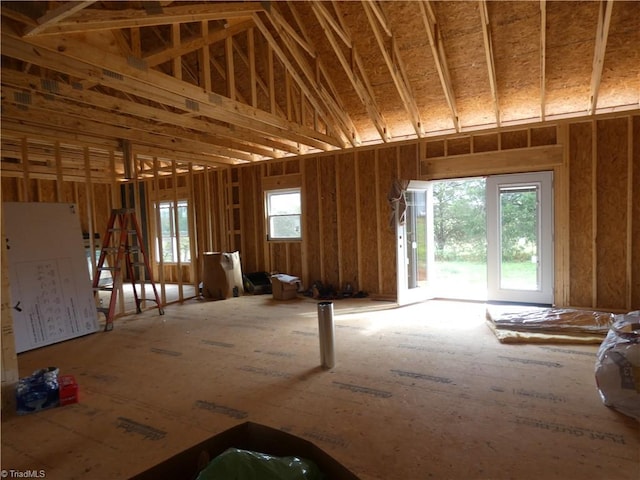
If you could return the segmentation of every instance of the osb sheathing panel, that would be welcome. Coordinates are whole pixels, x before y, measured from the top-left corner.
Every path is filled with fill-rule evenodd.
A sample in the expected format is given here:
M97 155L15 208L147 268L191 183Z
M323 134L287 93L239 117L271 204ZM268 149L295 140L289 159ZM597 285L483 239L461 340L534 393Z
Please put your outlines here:
M538 117L540 113L540 55L539 51L540 37L540 5L536 2L510 1L506 2L487 2L498 92L498 102L502 121Z
M474 153L480 153L485 152L494 151L498 150L499 142L499 138L497 133L491 133L493 134L479 135L473 135L473 149Z
M430 67L435 66L435 62L422 16L419 2L409 1L411 2L381 2L380 7L386 14L389 26L395 35L395 39L408 75L409 81L423 124L430 130L445 130L454 128L451 111L443 94L442 85L436 69ZM425 69L425 64L431 68ZM392 9L387 7L392 5Z
M356 46L357 52L365 66L366 72L369 82L373 88L375 100L380 109L385 112L385 117L392 123L397 123L393 120L397 115L406 120L407 115L397 90L390 76L389 71L368 20L362 4L358 2L341 2L340 8L352 37L360 40ZM392 136L404 135L413 132L408 130L395 130L390 132ZM382 31L381 27L377 24L375 25ZM386 35L382 35L387 39Z
M387 195L391 188L393 180L397 177L397 150L393 147L388 147L383 149L378 150L378 206L380 214L379 235L380 243L378 247L380 256L380 283L378 291L384 294L395 294L397 290L396 241L395 222L390 227L389 218L391 210L387 199Z
M530 131L531 136L530 145L531 147L547 145L555 145L557 142L557 126L549 126L551 127L532 128Z
M360 288L366 291L379 292L378 277L378 228L385 228L377 223L376 165L375 151L367 150L356 154L357 164L357 169L356 173L357 179L358 199L357 199L359 211L358 222L360 226L359 245L359 256Z
M338 228L337 224L338 220L337 214L336 193L336 179L335 156L328 156L320 159L318 164L319 182L320 209L322 249L322 278L323 282L338 288L339 284Z
M570 178L569 182L570 194L569 216L570 228L570 304L574 306L593 306L593 280L594 276L593 265L594 240L593 231L593 200L592 184L594 172L592 166L593 151L592 146L592 126L590 122L571 124L569 131L569 148L570 156L569 160Z
M546 56L545 67L546 90L545 97L545 111L547 115L566 113L566 104L584 104L589 95L599 7L598 2L547 2ZM575 15L575 9L578 3L581 4L580 15ZM567 44L566 38L575 38L575 43Z
M631 260L632 271L631 288L631 310L640 310L640 208L640 201L636 201L640 196L640 116L634 116L632 125L633 131L633 141L632 145L633 153L632 190L631 194L632 202L632 231Z
M434 141L428 141L426 144L426 158L436 158L440 157L445 156L445 140L436 140Z
M270 260L270 271L273 272L285 273L295 275L297 272L290 272L288 266L287 245L289 244L282 242L269 242Z
M419 161L419 148L417 143L406 145L404 145L398 148L399 162L399 171L398 178L406 180L415 179L419 178L419 173L418 169Z
M446 141L448 155L455 155L466 154L471 153L471 137L462 137L460 138L451 138Z
M640 92L640 76L634 71L640 63L640 6L637 1L615 1L613 5L609 33L607 39L606 53L602 73L602 77L598 97L598 107L605 107L628 104L638 104Z
M305 262L309 281L322 280L321 262L322 242L321 238L320 211L321 208L320 193L318 189L318 166L319 158L308 158L303 160L303 198L302 207L305 214L303 220L304 229L303 234Z
M598 160L596 172L597 218L597 308L614 308L618 305L626 305L627 279L627 219L629 214L627 206L628 176L628 122L626 118L597 121L597 152Z
M451 79L454 88L460 123L462 126L494 123L496 120L493 107L486 60L479 8L479 3L455 2L432 2L444 40L444 46Z
M351 283L353 289L357 291L359 287L358 280L358 259L360 254L359 250L357 220L358 220L356 180L356 164L353 152L337 156L336 164L337 186L338 199L337 204L338 209L339 233L338 246L339 244L341 288L347 283Z
M353 88L343 89L338 86L343 85L351 85L352 83L337 58L331 45L322 29L321 25L311 8L311 4L306 2L302 3L293 2L293 6L299 14L302 21L311 38L316 38L326 40L315 42L314 46L317 50L317 56L321 61L327 71L330 81L340 90L347 90L340 94L340 99L354 123L358 125L358 132L363 140L380 138L362 102ZM351 53L342 40L334 33L337 42L347 59L351 59ZM335 17L335 11L329 2L324 2L325 8ZM291 18L286 7L275 4L287 18ZM366 22L363 12L359 11L360 20ZM295 21L290 20L290 25L296 25ZM364 46L357 45L358 52ZM354 65L353 69L358 70ZM348 18L344 21L349 22Z
M240 189L241 195L240 199L241 211L241 226L243 234L241 253L241 259L243 271L249 273L259 270L259 266L263 265L264 253L263 255L262 243L264 236L262 217L263 208L262 205L262 197L260 188L261 172L260 165L255 167L243 168L239 169Z
M302 278L303 276L304 269L302 261L302 242L293 242L288 244L287 252L287 256L288 274ZM310 286L305 284L304 287L307 288Z
M501 133L501 147L503 150L519 148L526 148L528 145L528 135L526 130L519 130L515 131L507 131Z

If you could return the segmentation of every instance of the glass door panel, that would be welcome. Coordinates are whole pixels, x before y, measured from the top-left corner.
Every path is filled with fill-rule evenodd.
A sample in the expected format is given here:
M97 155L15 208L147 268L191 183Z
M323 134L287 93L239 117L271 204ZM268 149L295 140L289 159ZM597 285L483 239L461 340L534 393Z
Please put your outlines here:
M501 187L499 191L500 201L499 207L500 223L500 288L516 290L538 290L540 286L540 281L538 257L538 200L540 189L538 185L534 185Z
M402 305L426 300L432 296L429 287L429 274L432 270L434 255L433 251L432 216L431 187L427 182L418 182L412 181L405 193L405 205L404 216L399 214L397 224L398 292L398 303Z
M487 178L487 268L488 300L514 302L545 304L553 304L553 203L552 172L538 172L524 174L491 176Z

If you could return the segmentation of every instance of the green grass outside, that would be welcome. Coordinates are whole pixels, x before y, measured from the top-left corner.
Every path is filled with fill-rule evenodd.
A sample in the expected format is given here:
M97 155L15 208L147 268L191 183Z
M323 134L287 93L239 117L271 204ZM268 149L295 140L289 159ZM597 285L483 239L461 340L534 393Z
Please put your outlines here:
M467 292L470 298L478 298L483 291L486 296L487 282L487 270L486 263L482 262L452 261L435 261L435 274L429 277L434 279L439 289L444 291L451 290L451 297L463 298ZM502 265L502 284L503 288L524 289L536 289L536 264L529 262L509 262Z

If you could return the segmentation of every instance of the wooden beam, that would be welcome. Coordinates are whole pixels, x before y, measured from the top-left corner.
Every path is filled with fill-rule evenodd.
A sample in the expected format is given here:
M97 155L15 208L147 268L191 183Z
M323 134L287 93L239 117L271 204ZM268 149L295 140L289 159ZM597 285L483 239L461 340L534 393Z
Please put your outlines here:
M301 90L307 97L310 103L326 118L325 110L316 97L316 92L311 90L300 75L285 53L276 41L257 14L254 18L256 25L273 50L278 56L279 60L285 65L286 69L291 75ZM307 67L305 60L298 54L294 48L290 51L300 67ZM313 72L310 73L308 68L302 68L303 72L311 83L313 78ZM339 142L339 146L342 148L346 145L340 138L333 136Z
M86 1L72 1L66 2L51 10L37 20L37 26L31 27L25 32L25 36L30 36L35 35L71 16L95 2L97 0L90 0Z
M79 119L66 114L58 113L55 109L47 110L40 114L32 108L24 109L19 109L10 105L3 105L3 111L7 112L9 118L22 122L25 126L30 125L29 134L35 136L45 126L54 123L59 130L69 132L79 131L96 136L101 135L113 138L121 138L147 145L162 147L167 152L167 156L172 156L173 153L182 152L207 162L209 164L221 164L226 165L244 162L213 154L209 154L208 148L200 148L194 145L194 142L177 138L172 139L133 130L124 126L117 126L91 121L85 118Z
M272 136L283 138L322 150L329 150L342 145L337 139L304 126L294 124L265 112L216 94L204 92L201 88L152 70L130 65L123 59L84 45L74 45L73 41L65 40L67 51L63 54L57 51L57 42L51 40L44 45L26 43L2 30L3 54L71 75L75 77L94 81L99 84L165 105L186 111L197 111L199 115ZM72 56L70 52L82 52L83 57Z
M203 46L199 50L200 76L200 85L205 91L210 92L212 89L210 60L210 49L208 44ZM201 35L203 39L207 38L209 33L209 21L201 21Z
M547 0L540 0L540 76L540 120L545 122L546 112L546 36L547 14Z
M395 60L401 61L398 49L392 50L393 56L387 49L386 42L378 26L381 23L386 26L386 22L379 19L384 14L379 10L374 10L372 6L374 3L369 0L363 0L362 5L368 20L388 69L405 109L409 115L410 120L418 137L422 137L424 133L415 99L409 84L405 82L405 78L401 74L402 69L398 65ZM391 39L393 44L395 44L395 39L387 27L385 27L388 35Z
M480 5L479 6L482 26L486 60L494 110L496 121L496 126L500 128L500 121L501 123L498 97L495 66L492 43L491 32L487 2L487 0L479 0Z
M25 85L29 85L29 90L33 93L37 93L47 96L55 95L59 99L72 101L110 111L114 114L121 115L125 113L150 122L145 130L154 133L161 134L163 130L167 136L182 136L196 139L193 135L198 133L205 134L210 137L209 141L219 146L246 152L267 158L278 156L278 151L296 154L297 149L283 142L268 141L250 131L234 129L213 123L205 120L194 118L160 108L139 104L129 100L117 98L91 90L79 89L65 83L43 79L39 77L21 73L13 70L5 69L3 73L3 81L5 85L5 89L11 86L23 91ZM171 125L183 129L170 131L165 127ZM195 132L184 131L189 128Z
M453 88L444 50L443 39L437 23L434 11L429 0L423 0L419 3L423 20L431 48L435 64L446 100L451 112L453 124L456 132L460 132L460 125Z
M192 52L206 47L210 45L224 40L228 37L242 32L254 26L253 20L241 18L237 23L231 23L227 26L210 31L206 35L200 35L185 39L178 48L170 45L161 47L145 54L143 58L147 66L152 67L170 60L176 56L181 55L185 55ZM208 23L206 20L202 22Z
M535 147L469 154L438 157L421 160L423 179L430 180L453 178L462 174L466 176L480 176L490 174L496 174L545 170L551 170L562 165L564 160L564 147L560 145Z
M41 35L52 35L64 33L77 33L101 30L109 30L138 27L144 27L201 21L222 20L233 18L251 16L254 12L264 11L263 2L207 2L196 5L183 5L179 2L177 6L170 6L150 11L143 9L120 9L116 10L100 9L89 9L78 12L70 18L62 19L53 25L49 25L38 33Z
M312 5L314 9L314 12L319 12L322 16L325 21L323 22L334 31L347 47L351 49L353 47L351 38L349 33L345 29L343 24L339 23L331 13L327 9L322 2L314 2ZM334 6L337 4L333 1Z
M317 78L315 70L303 53L298 47L298 42L294 42L287 33L288 30L294 30L290 25L287 31L282 28L282 22L286 23L282 15L279 16L280 20L278 21L271 17L271 13L266 15L280 34L280 38L287 48L291 56L295 59L297 64L302 71L310 87L305 84L303 78L297 82L299 86L309 102L314 108L314 114L319 115L327 125L331 125L335 124L346 138L352 139L355 127L345 110L338 107L334 96L328 95L322 90ZM303 24L298 26L305 32ZM317 61L321 60L317 57L315 57ZM334 134L340 134L337 130ZM347 143L343 142L343 148ZM294 68L292 64L289 68ZM322 100L322 105L318 104ZM300 81L304 83L301 86ZM275 7L272 12L276 11Z
M386 122L376 103L374 98L365 84L368 83L364 70L360 69L360 77L355 73L351 66L351 62L347 58L333 33L334 29L330 25L329 14L320 2L313 2L311 6L324 32L347 76L351 82L358 96L365 107L382 140L386 142L390 140L390 136ZM361 63L359 56L354 48L351 49L352 56Z
M248 65L249 69L249 76L251 96L251 105L255 108L259 107L258 106L257 87L258 79L256 68L255 40L254 29L250 28L247 32ZM263 82L263 87L267 86Z
M614 2L613 0L601 0L599 7L599 15L596 36L590 88L590 92L588 112L591 116L595 113L597 106L599 90L601 81L607 43L612 11Z

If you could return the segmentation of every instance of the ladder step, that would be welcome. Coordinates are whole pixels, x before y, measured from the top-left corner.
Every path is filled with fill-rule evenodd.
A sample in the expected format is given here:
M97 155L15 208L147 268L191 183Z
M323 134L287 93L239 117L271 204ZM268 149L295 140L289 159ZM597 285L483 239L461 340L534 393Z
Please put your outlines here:
M119 285L124 271L124 264L134 278L131 267L144 267L149 274L150 278L146 279L153 288L153 298L146 298L146 293L143 288L143 298L139 298L136 287L132 282L137 312L141 312L140 306L143 302L151 301L157 304L160 315L164 314L161 301L153 281L147 255L144 249L144 244L137 240L140 229L136 217L134 209L113 209L107 227L107 232L104 237L108 241L105 241L97 267L97 272L107 271L112 273L112 285L99 286L100 277L99 272L93 279L93 291L110 291L111 298L108 306L97 306L97 311L104 314L106 318L105 331L112 330L116 306L116 299L120 290L114 286ZM115 256L117 265L113 266L105 266L106 254L111 254L110 260ZM119 233L112 236L113 232Z

